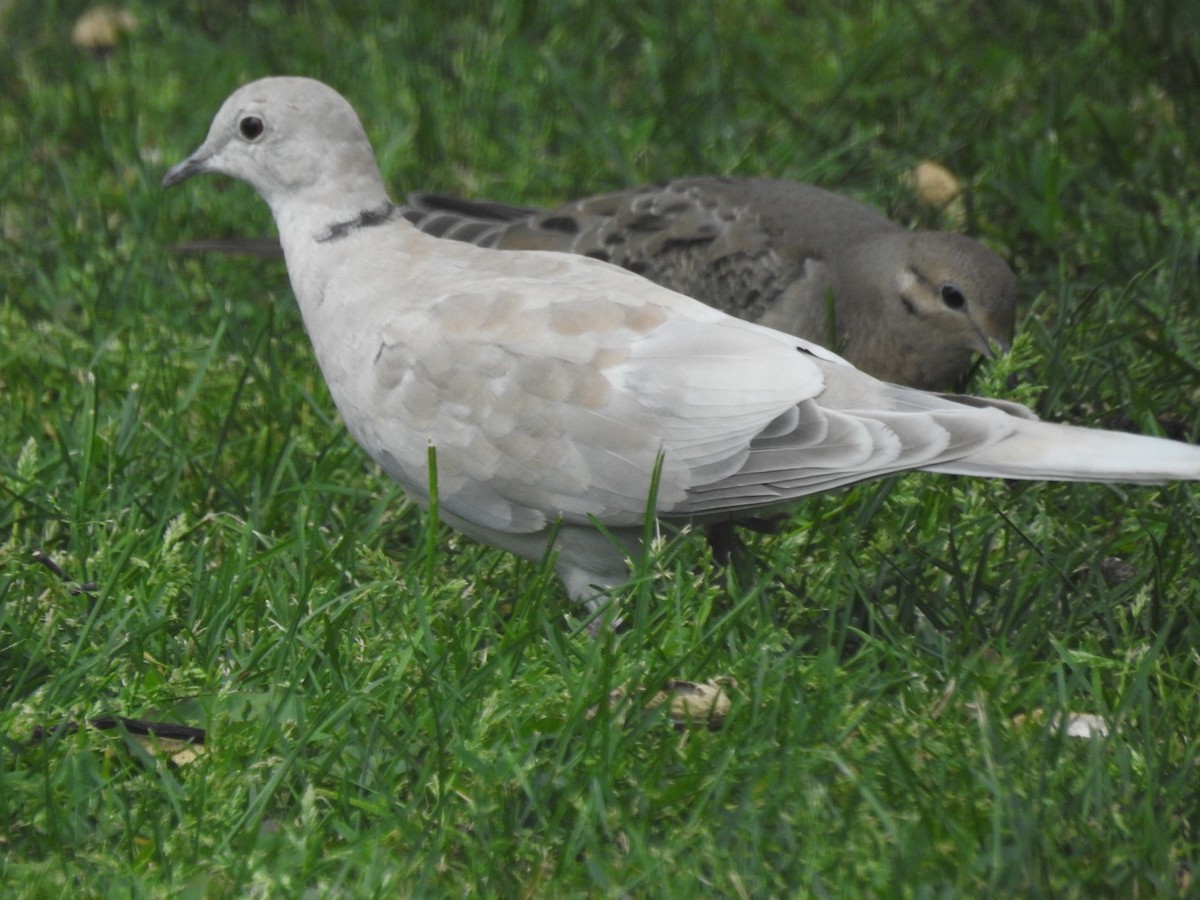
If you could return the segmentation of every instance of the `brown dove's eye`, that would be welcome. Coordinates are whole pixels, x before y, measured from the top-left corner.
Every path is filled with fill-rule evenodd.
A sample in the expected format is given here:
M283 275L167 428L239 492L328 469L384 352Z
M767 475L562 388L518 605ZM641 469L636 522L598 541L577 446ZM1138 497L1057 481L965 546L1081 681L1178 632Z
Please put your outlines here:
M965 308L967 304L966 298L963 292L956 286L952 284L944 284L941 288L941 295L943 302L949 309L956 310L961 310Z
M255 116L248 116L239 121L239 130L242 136L248 140L255 140L263 134L264 130L264 124L262 120Z

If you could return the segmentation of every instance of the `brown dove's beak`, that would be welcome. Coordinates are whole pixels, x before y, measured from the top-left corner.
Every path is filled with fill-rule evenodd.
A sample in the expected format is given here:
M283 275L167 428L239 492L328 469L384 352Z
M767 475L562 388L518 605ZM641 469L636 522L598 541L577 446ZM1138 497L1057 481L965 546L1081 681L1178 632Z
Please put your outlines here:
M996 338L985 338L988 358L995 359L1010 352L1012 348L1010 342Z

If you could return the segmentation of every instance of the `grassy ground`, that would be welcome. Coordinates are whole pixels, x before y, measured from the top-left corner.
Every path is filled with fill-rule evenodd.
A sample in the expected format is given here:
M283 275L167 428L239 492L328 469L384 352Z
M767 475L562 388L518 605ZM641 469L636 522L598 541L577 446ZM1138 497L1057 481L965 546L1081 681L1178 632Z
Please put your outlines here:
M335 420L279 264L235 258L174 259L168 246L191 237L269 233L268 211L244 186L215 181L164 194L161 173L200 143L218 103L239 83L265 74L313 74L341 88L361 112L397 195L418 187L536 203L687 173L775 174L844 189L910 223L937 227L899 178L920 158L940 159L970 187L967 227L1011 260L1024 284L1022 336L1014 356L976 374L971 390L1024 399L1048 417L1198 438L1200 259L1200 57L1195 12L1187 3L851 1L824 13L786 2L518 2L442 4L166 2L131 5L141 25L103 57L72 47L69 30L82 2L0 2L0 393L0 879L8 896L484 895L1149 896L1187 895L1200 868L1200 613L1200 506L1196 489L1013 485L913 475L814 499L776 536L751 536L758 577L734 590L694 537L665 542L627 598L633 629L594 641L573 632L551 574L431 528L365 460ZM600 704L618 686L637 698L669 678L736 678L724 729L677 731L656 714ZM204 757L172 768L130 737L55 726L105 714L180 721L209 729ZM1104 716L1108 737L1071 739L1057 723L1072 712ZM84 592L33 558L44 550Z

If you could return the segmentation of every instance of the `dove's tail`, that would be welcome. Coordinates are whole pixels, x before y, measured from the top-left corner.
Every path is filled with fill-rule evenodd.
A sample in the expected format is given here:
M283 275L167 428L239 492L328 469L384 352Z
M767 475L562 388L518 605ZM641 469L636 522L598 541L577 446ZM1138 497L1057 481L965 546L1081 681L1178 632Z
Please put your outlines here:
M283 258L282 248L277 238L232 238L200 239L178 243L173 246L174 251L183 255L199 255L211 253L244 254L264 258Z
M928 470L950 474L1018 479L1094 482L1157 483L1181 480L1200 480L1200 447L1167 439L1023 419L1009 436L993 444L971 452L961 458L931 465Z
M510 227L530 219L540 211L536 209L483 200L467 200L435 193L416 192L409 194L406 204L400 207L401 214L421 231L432 236L462 241L484 247L495 248Z

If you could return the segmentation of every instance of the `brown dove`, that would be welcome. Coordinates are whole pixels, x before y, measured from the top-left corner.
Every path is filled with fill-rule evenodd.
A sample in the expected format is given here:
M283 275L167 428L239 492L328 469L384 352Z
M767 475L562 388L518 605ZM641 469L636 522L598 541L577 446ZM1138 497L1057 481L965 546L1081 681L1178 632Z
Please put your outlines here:
M614 263L738 317L805 338L836 351L860 369L883 380L931 390L952 389L978 354L989 356L1006 349L1012 338L1017 292L1015 276L1001 258L978 241L952 232L908 231L857 200L807 184L763 178L708 177L684 179L586 198L547 210L426 193L412 193L401 213L425 233L501 249L534 249L573 252ZM184 249L231 249L270 255L280 253L274 241L186 243Z

